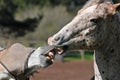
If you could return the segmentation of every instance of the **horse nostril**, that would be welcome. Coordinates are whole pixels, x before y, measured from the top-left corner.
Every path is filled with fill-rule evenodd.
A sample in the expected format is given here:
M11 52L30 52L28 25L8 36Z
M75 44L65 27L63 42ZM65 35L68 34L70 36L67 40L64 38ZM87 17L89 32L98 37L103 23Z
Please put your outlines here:
M61 38L59 37L57 37L53 40L57 41Z

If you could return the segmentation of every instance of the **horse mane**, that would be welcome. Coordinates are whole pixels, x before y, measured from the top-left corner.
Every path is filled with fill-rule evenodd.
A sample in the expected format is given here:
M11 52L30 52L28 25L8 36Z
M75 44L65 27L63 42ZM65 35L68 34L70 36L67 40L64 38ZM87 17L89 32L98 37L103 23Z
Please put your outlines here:
M102 0L88 0L85 4L80 10L79 12L78 10L78 15L80 13L87 8L93 5L102 3L104 1Z
M105 0L88 0L85 5L84 5L82 9L86 9L86 8L96 4L99 4L103 2Z
M112 3L114 2L111 0L88 0L82 8L78 13L82 12L82 11L91 6L98 4L99 5L101 3L109 1Z

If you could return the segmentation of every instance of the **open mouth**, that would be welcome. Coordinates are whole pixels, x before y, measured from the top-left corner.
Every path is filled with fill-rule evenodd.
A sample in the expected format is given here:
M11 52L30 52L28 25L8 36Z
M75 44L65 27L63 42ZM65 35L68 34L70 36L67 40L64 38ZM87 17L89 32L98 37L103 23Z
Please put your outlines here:
M58 54L62 54L67 51L68 47L66 44L65 46L57 47L56 49Z
M41 67L46 67L50 65L54 62L54 59L56 54L60 54L60 55L64 53L67 49L69 47L65 46L58 47L52 46L46 46L48 47L44 47L42 53L41 51L40 59Z
M44 55L47 59L47 61L51 61L51 63L54 61L55 55L56 54L54 50L55 49L52 50L46 54Z
M67 51L68 47L69 46L58 46L60 47L56 47L47 54L46 57L50 60L54 59L56 57L53 57L57 54L61 54L60 55Z

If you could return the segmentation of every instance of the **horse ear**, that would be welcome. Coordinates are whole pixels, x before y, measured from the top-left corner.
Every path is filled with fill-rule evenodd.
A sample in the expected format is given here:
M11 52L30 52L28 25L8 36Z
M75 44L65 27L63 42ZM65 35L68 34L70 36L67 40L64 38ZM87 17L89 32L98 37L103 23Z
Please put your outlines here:
M120 7L120 3L117 3L113 5L114 9L116 10Z
M118 4L114 4L109 7L108 8L108 13L111 14L115 14L117 10L120 6L120 3L116 3Z

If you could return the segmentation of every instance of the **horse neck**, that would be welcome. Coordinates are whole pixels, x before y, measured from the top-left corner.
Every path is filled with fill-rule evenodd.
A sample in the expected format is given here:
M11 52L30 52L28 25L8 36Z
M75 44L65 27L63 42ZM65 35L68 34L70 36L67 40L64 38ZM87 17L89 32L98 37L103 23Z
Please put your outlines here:
M111 31L109 34L109 36L104 45L100 48L95 50L95 59L94 61L95 65L94 63L95 75L95 80L119 80L120 78L120 74L119 70L120 72L120 66L119 68L120 64L120 25L119 27L120 23L120 18L118 14L117 14L111 19L114 20L110 22L112 23L107 26L108 27L109 27Z

